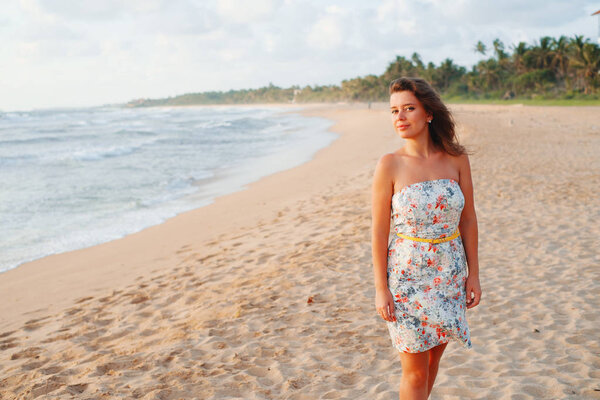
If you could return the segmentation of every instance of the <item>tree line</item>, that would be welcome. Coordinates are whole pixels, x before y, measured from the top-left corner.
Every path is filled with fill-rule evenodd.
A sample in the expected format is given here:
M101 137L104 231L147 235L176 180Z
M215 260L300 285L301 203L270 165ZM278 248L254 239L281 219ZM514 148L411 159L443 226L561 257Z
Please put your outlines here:
M545 36L531 44L521 42L508 48L497 38L489 46L479 40L472 49L481 55L482 59L470 69L455 64L451 58L447 58L438 65L431 62L424 63L417 52L409 58L398 56L381 75L370 75L342 81L340 85L329 85L281 88L272 84L265 88L191 93L163 99L140 99L129 102L127 106L185 105L200 104L296 103L317 102L362 101L386 101L388 97L387 89L390 81L401 76L420 77L428 81L444 98L463 99L505 99L516 98L529 99L533 98L552 99L600 99L600 46L589 39L577 35L571 38L564 36L556 38Z

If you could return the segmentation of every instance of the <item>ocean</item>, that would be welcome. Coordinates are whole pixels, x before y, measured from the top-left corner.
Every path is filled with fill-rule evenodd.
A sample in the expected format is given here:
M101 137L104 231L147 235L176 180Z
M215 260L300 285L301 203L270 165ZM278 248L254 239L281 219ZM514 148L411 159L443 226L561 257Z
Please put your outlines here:
M218 196L243 189L245 185L267 175L297 166L311 159L316 151L330 144L338 135L327 131L332 122L324 119L301 116L288 107L177 107L131 108L106 107L42 110L0 113L0 272L48 255L82 248L116 239L162 222L180 213L209 204Z

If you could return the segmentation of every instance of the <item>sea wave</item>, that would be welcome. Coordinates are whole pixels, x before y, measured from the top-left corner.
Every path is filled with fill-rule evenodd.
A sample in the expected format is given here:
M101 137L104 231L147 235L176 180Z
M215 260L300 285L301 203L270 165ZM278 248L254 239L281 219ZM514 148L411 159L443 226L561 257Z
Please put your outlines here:
M102 243L159 223L179 213L208 204L217 196L241 189L249 183L271 173L291 167L309 159L315 151L329 143L333 134L325 134L328 123L291 114L281 114L276 110L232 106L224 108L199 108L130 109L108 108L38 111L4 114L0 123L0 180L3 184L0 218L3 222L3 231L11 237L0 242L0 271L12 268L24 262L47 255Z
M94 161L103 159L107 158L123 156L131 154L138 150L144 146L112 146L112 147L101 149L89 149L76 151L65 158L81 161Z

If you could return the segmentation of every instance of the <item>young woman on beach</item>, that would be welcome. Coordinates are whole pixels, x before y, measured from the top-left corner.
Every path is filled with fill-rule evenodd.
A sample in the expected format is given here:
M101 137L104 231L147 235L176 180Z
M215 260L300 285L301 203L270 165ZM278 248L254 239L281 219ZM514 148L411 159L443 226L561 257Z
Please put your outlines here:
M389 90L391 117L396 132L405 142L403 147L380 158L375 171L372 192L372 252L376 293L375 305L378 313L386 322L394 347L399 351L402 368L402 375L399 393L400 399L428 399L438 371L439 362L447 344L452 338L467 348L471 347L470 334L465 315L466 309L478 306L481 296L478 261L478 234L469 161L465 149L456 140L454 123L450 112L430 85L421 78L400 78L391 82Z

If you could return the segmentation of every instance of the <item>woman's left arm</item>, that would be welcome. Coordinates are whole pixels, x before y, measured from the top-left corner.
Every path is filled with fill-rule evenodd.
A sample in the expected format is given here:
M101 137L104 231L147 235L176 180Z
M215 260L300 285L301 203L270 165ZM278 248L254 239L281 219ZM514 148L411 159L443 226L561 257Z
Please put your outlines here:
M469 160L466 154L459 157L459 184L464 195L465 203L461 216L459 224L459 228L466 255L469 274L466 283L466 288L467 308L472 308L478 305L480 301L482 293L479 280L478 247L478 234L477 219L474 204L474 200L472 180Z

